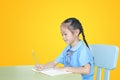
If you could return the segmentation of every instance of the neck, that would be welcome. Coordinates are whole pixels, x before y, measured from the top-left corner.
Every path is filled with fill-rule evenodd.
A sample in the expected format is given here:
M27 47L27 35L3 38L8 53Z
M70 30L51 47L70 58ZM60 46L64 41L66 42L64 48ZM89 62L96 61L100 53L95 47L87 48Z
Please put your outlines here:
M77 39L71 44L71 48L75 47L80 40L78 39Z

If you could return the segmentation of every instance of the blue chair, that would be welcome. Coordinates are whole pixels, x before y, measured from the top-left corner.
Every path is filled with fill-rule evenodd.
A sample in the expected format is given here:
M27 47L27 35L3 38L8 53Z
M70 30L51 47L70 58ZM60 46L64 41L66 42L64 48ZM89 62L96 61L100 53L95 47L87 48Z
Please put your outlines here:
M118 56L118 48L119 47L110 45L98 44L91 44L90 47L92 53L94 58L95 65L97 68L97 75L96 80L101 80L101 73L102 71L101 72L102 68L106 69L104 71L104 80L111 80L109 79L110 77L110 70L115 69L117 64Z

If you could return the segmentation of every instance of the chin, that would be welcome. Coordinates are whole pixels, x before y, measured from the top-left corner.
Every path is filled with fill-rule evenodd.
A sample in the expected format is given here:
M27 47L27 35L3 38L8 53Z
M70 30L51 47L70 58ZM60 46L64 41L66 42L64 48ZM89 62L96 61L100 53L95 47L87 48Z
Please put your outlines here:
M65 43L69 45L71 43L67 42Z

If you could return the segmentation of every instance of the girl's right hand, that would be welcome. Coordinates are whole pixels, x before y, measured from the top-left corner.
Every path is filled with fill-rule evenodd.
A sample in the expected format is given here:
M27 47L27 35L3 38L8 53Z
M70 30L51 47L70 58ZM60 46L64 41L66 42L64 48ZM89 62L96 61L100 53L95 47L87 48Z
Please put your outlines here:
M40 71L44 69L44 65L38 64L35 65L36 70Z

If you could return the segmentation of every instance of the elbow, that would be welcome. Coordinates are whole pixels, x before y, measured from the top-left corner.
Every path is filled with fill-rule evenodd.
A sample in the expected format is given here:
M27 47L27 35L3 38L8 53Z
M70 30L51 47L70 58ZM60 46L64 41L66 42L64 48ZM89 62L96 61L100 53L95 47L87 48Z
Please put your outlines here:
M86 69L84 73L86 74L90 74L90 69Z
M83 73L84 74L90 74L90 68L85 67L87 68L85 68L84 66Z
M90 64L86 64L88 65L84 66L85 73L84 71L85 74L90 74L90 70L91 72L90 68Z
M86 74L90 74L90 70L88 70L87 69Z

